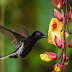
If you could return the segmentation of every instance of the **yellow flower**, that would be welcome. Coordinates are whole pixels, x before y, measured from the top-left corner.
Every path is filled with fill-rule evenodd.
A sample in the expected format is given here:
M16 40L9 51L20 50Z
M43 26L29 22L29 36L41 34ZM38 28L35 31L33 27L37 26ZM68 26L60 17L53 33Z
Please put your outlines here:
M54 69L56 72L59 72L60 71L60 67L59 69L56 65Z
M57 62L54 66L54 70L57 72L60 72L61 68L62 70L62 65L58 63Z
M50 24L49 24L48 37L48 43L56 45L55 42L55 36L56 36L60 39L61 43L64 37L63 36L63 30L61 33L63 22L58 20L57 18L52 18ZM67 39L68 35L66 32L66 37Z
M55 39L54 41L56 35L60 40L61 42L62 40L62 34L64 33L57 31L53 31L55 32L49 31L48 32L48 43L56 45L55 44Z
M68 62L64 61L64 64L67 65L68 65L69 60Z
M52 61L48 56L47 54L40 54L40 57L42 61L48 62Z
M50 23L49 26L49 31L58 31L62 30L62 24L63 22L58 20L57 18L52 18Z
M58 59L57 58L57 54L50 52L45 52L44 54L40 54L40 57L42 61L50 62L50 61Z
M66 57L66 58L64 62L65 65L68 65L69 60L67 56Z

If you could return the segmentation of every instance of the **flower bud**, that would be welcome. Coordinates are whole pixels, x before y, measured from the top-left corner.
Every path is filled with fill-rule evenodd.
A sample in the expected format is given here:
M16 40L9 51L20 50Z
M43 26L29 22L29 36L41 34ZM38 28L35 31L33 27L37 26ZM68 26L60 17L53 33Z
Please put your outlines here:
M68 14L68 18L71 19L72 19L72 16L71 7L70 5L70 10Z
M60 9L63 8L63 4L64 5L62 1L63 0L58 1L60 0L52 0L52 2L55 7Z
M57 62L54 66L54 70L57 72L58 72L62 69L62 65L58 63Z
M63 58L64 62L64 64L67 65L69 61L68 57L64 55L66 54L64 53L63 52L63 57L61 57L61 62Z
M45 54L40 54L40 57L42 61L50 62L50 61L58 59L57 58L57 54L50 52L45 52Z
M62 44L60 40L56 35L55 37L55 41L56 47L57 45L60 49L62 46Z
M72 38L69 44L69 48L70 46L72 49Z
M69 60L67 56L66 57L65 61L64 59L64 64L67 65L68 65Z

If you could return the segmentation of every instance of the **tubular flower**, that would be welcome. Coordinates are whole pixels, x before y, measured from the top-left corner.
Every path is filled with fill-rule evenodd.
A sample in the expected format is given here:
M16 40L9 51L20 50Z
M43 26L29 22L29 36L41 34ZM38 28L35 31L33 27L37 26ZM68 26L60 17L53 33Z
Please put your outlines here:
M71 8L70 6L70 10L68 14L68 18L71 19L72 19L72 15Z
M69 44L69 48L70 46L72 49L72 38Z
M40 54L40 57L42 61L49 62L53 60L56 60L57 58L57 54L50 52L45 52L45 54Z
M60 9L63 8L63 4L64 5L62 1L63 0L58 1L60 0L52 0L52 2L55 7Z
M48 36L48 43L56 45L55 42L55 36L57 36L62 43L63 36L63 32L61 32L62 28L62 24L63 22L58 20L57 18L52 18L52 19L49 25ZM66 32L66 37L68 37L68 34Z
M62 65L58 63L57 62L54 66L54 70L57 72L60 72L61 68L62 70Z

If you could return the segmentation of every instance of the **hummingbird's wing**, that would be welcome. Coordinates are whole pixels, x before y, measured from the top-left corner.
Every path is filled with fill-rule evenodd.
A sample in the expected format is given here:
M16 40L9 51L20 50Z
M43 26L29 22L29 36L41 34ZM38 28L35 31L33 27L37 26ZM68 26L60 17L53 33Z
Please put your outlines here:
M20 25L16 25L15 28L16 26L15 30L16 28L16 33L17 33L23 36L23 37L27 37L26 38L30 36L28 32L24 27Z
M26 38L24 37L19 34L8 29L0 25L0 32L1 32L9 38L12 42L12 44L16 47L14 48L19 48L20 44L21 46L20 42Z

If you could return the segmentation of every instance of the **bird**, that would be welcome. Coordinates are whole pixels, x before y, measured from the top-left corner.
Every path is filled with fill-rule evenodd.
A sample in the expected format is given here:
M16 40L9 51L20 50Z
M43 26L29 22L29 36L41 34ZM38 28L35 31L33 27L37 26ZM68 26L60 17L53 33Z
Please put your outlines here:
M5 56L0 57L0 61L1 60L8 58L21 58L19 57L23 58L27 56L32 49L35 44L39 39L43 38L47 38L47 36L45 36L42 32L38 31L33 32L32 35L29 35L28 31L22 26L21 25L17 25L16 27L16 31L13 31L5 27L0 25L0 32L6 36L10 39L12 44L15 46L16 50L13 52Z

